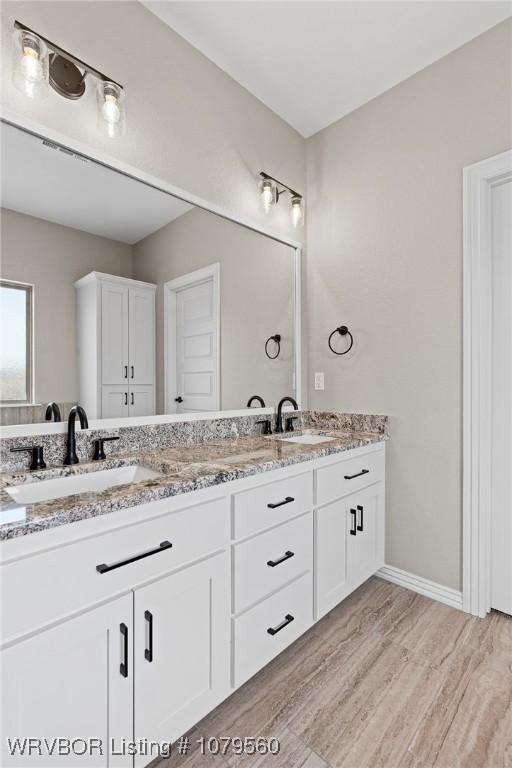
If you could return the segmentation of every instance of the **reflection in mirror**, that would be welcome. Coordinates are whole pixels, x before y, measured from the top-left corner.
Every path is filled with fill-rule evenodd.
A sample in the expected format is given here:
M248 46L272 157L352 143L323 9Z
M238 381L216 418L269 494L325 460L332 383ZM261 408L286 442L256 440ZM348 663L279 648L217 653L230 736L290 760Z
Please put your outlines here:
M295 395L294 282L294 250L286 245L178 199L147 184L9 125L2 125L2 258L0 276L0 423L6 425L65 419L72 405L80 402L91 419L242 409L255 394L271 407L285 394ZM255 398L252 407L261 407L261 400Z

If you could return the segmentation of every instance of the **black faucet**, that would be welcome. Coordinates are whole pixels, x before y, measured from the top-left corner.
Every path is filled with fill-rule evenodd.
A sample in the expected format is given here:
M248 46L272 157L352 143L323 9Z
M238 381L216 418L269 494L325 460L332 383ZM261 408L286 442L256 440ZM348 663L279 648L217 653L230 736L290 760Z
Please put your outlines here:
M46 410L45 417L45 421L52 421L52 417L55 422L61 422L61 413L58 404L52 401L52 402L48 403Z
M275 433L283 433L282 414L282 408L285 403L288 402L292 404L294 408L294 410L298 410L298 405L294 398L290 396L284 396L279 402L277 409Z
M88 420L85 410L79 405L77 405L72 407L69 413L68 422L67 447L66 454L64 461L64 465L78 464L79 462L76 452L75 421L78 414L80 425L82 429L88 429Z
M258 395L254 395L249 398L246 407L249 408L251 407L253 401L255 401L259 402L261 407L265 407L265 403L262 397Z

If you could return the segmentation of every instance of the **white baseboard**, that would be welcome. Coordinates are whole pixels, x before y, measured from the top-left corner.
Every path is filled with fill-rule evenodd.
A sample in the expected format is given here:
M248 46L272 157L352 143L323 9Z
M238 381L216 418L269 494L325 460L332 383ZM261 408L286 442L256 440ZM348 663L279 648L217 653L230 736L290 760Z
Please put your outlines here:
M376 575L383 579L413 591L462 611L462 592L450 588L392 566L385 565L378 571Z

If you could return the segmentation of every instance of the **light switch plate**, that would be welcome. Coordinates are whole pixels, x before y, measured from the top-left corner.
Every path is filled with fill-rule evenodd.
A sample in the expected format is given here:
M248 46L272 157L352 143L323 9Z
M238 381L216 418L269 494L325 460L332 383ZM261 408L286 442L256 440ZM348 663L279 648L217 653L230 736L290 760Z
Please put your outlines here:
M324 372L315 372L314 377L314 386L315 390L323 390L325 389L324 382Z

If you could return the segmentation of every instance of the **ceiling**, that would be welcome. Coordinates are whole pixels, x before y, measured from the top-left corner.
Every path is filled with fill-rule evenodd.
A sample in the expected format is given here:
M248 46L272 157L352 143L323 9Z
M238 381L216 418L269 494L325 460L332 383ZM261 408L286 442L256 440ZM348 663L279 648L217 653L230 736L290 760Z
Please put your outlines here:
M202 1L147 0L144 5L304 136L308 137L497 24L512 13L512 3L487 1L399 2L357 2L296 0Z
M3 124L1 134L2 186L0 199L2 207L76 229L128 244L134 244L192 208L190 205L121 174L72 153L64 151L16 128Z

